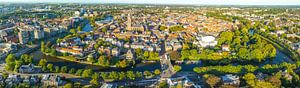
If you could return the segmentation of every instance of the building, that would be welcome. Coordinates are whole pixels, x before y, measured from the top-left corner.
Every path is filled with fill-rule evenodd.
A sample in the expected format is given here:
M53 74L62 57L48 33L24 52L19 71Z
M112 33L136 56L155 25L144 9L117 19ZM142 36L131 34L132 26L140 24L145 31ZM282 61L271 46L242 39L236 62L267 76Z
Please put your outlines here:
M22 65L19 69L19 73L34 73L35 72L35 68L33 64L28 64L30 65Z
M23 27L19 27L19 31L18 35L19 39L19 43L24 44L25 44L36 39L40 39L44 38L44 30L38 26L36 27L29 25L27 25Z
M20 31L18 34L19 39L19 43L24 44L26 44L33 39L34 39L34 32L33 31L21 30Z
M225 85L239 85L240 83L239 77L237 75L227 74L226 75L221 77L222 83Z
M132 26L131 18L131 14L128 14L127 19L127 30L130 31L132 30L131 26Z
M230 51L229 46L230 45L222 45L222 51Z
M169 78L168 77L167 82L170 88L181 86L179 87L183 88L201 88L201 86L197 85L188 78L186 76L182 76L182 77L173 78Z
M139 31L143 32L144 30L144 29L143 25L137 24L132 26L131 25L131 30L138 31Z
M63 48L57 47L56 50L57 51L64 53L68 53L73 55L82 56L84 55L82 51L80 50L76 50L67 48Z
M205 37L201 37L201 41L199 41L200 45L202 46L200 47L212 47L216 45L217 45L217 40L216 42L215 37L211 36L203 36Z
M20 75L16 75L12 74L14 75L10 75L6 78L5 82L8 88L12 87L12 85L21 83L22 79L21 79Z
M34 30L34 38L36 39L40 39L44 38L44 30L42 29L36 29L38 30Z
M6 43L0 43L0 59L4 59L9 53L14 52L15 52L17 48L14 44Z
M41 82L42 82L44 86L48 86L57 87L62 85L65 84L65 83L60 76L56 75L50 75L46 74L44 75L43 76Z
M133 50L128 50L126 54L126 59L129 60L133 60L134 58L132 51Z
M36 75L34 76L27 76L23 79L23 83L25 83L30 85L34 85L39 82L40 82L40 80L38 76Z
M110 83L105 83L99 88L117 88L117 85L109 84Z
M111 54L114 56L119 56L120 54L120 50L118 48L114 48L111 50Z

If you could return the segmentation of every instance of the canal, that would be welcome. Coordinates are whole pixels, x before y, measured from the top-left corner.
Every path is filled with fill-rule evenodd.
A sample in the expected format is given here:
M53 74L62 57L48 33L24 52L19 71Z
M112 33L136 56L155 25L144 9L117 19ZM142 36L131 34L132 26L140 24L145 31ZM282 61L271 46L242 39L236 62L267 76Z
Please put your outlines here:
M156 69L160 69L161 67L159 62L147 63L140 63L138 64L134 67L130 67L123 69L116 68L110 67L102 67L102 66L86 64L74 62L62 59L57 58L50 56L45 55L41 52L40 51L36 51L30 54L33 56L34 56L34 61L37 62L41 59L44 58L50 63L56 66L67 66L68 68L83 69L92 69L95 71L102 72L119 71L125 71L129 70L136 71L144 71L148 70L149 71L153 71ZM276 57L272 60L267 60L259 65L261 66L267 64L279 64L284 62L293 63L294 63L291 59L286 56L286 55L279 51L277 51L277 53ZM201 63L196 63L192 64L176 64L179 65L182 67L182 71L193 71L193 68L201 66Z

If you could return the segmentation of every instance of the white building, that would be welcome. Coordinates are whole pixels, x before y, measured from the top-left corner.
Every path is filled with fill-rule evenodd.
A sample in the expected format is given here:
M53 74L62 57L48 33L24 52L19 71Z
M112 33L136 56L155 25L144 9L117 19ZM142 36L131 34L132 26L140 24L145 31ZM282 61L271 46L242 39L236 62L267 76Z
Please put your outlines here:
M201 41L199 41L200 45L202 46L200 47L212 47L216 45L217 45L217 40L216 42L215 37L211 36L203 36L205 37L201 37Z

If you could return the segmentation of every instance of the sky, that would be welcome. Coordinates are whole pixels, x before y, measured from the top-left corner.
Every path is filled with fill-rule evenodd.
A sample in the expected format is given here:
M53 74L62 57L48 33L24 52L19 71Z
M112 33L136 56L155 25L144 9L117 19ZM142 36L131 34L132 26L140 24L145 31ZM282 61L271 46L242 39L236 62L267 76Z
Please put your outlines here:
M202 5L300 5L300 0L0 0L0 3L8 2L31 3L44 3L42 2L49 3L119 3L138 4L183 4Z

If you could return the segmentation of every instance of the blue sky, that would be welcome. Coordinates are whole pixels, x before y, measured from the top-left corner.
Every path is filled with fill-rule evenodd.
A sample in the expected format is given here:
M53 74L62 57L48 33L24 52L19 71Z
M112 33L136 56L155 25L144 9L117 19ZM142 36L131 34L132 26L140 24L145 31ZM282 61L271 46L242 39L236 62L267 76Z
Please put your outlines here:
M203 4L212 5L300 5L300 0L0 0L0 4L2 2L35 2L33 3L42 2L49 2L56 3L54 2L67 3L71 2L78 3L130 3L135 4L139 3L156 4L190 4L199 5Z

